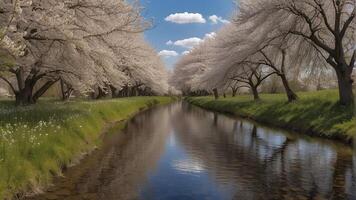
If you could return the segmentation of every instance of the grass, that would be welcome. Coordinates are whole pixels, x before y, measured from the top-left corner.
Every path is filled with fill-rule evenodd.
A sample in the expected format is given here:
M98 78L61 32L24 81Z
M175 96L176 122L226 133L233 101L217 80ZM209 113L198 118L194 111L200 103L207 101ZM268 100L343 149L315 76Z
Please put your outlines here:
M215 111L227 113L243 117L252 119L259 122L304 133L332 139L338 139L347 143L351 143L356 134L356 124L355 111L352 106L346 107L338 104L338 92L333 90L326 90L315 92L306 92L298 93L300 99L296 102L292 103L288 103L284 94L261 94L261 101L253 101L251 96L247 95L243 95L235 97L222 98L214 101L213 97L190 97L186 100L198 106Z
M128 118L140 110L158 104L168 103L173 100L168 97L139 97L135 98L130 98L90 102L83 101L71 102L67 103L44 101L36 105L27 107L15 107L11 101L0 101L0 193L0 199L10 199L15 194L21 195L29 191L35 191L47 186L51 183L53 176L61 174L62 169L70 164L81 155L93 149L100 144L100 136L108 122L118 121L123 120Z

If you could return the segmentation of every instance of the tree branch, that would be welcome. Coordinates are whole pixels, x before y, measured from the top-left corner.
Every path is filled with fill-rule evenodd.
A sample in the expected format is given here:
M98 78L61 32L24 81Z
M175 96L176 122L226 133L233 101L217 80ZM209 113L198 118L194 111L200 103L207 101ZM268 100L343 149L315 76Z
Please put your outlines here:
M17 92L15 88L11 82L7 79L4 77L0 75L0 79L4 80L10 87L14 94L18 93Z
M346 21L342 28L340 34L340 36L342 39L345 35L347 30L355 17L355 7L354 7L351 15Z

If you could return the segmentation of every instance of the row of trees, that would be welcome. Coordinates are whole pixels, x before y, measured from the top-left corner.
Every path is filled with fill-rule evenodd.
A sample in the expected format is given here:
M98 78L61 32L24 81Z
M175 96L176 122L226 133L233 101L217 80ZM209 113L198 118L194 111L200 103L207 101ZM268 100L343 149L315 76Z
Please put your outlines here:
M213 92L217 96L219 91L226 91L229 87L234 96L239 88L245 87L251 90L255 99L259 98L259 88L264 81L277 77L284 89L289 101L295 101L298 97L290 85L291 80L303 80L307 77L320 84L321 76L335 77L339 89L340 103L344 105L352 105L354 97L352 89L353 80L352 75L355 64L356 55L355 31L356 27L355 12L356 0L258 0L254 1L242 0L238 2L238 11L232 22L221 29L215 38L206 40L181 59L177 64L174 72L175 76L171 81L174 86L186 94L200 95Z
M34 103L55 84L60 84L62 91L63 100L69 98L73 92L77 94L100 98L108 94L114 97L140 95L164 94L168 92L167 72L158 55L143 38L142 32L150 26L148 22L143 20L140 14L140 8L137 3L128 4L123 0L78 0L74 1L58 0L1 0L0 5L0 74L1 84L7 84L16 98L16 104L23 105Z

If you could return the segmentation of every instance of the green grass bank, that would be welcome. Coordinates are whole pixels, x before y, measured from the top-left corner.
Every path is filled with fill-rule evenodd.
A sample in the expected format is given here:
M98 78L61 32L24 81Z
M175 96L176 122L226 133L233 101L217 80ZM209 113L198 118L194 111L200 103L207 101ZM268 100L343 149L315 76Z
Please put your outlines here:
M25 107L17 107L13 106L13 102L7 101L0 101L0 194L0 199L8 199L12 198L14 194L22 195L30 191L39 191L50 184L54 176L61 174L62 169L71 164L82 155L89 152L100 145L100 137L109 123L127 119L139 111L157 104L164 104L174 101L169 97L136 97L134 98L127 98L110 100L94 101L79 101L66 103L45 101L40 102L36 105Z
M221 98L215 101L213 97L189 97L185 99L190 103L209 110L226 113L245 118L248 118L261 123L302 133L332 139L340 140L346 143L351 143L356 134L356 124L355 111L353 107L348 107L342 106L337 103L338 97L338 91L327 90L326 91L310 92L306 92L298 93L300 99L293 103L288 103L284 94L261 94L261 101L253 101L252 97L248 95L243 95L235 97Z

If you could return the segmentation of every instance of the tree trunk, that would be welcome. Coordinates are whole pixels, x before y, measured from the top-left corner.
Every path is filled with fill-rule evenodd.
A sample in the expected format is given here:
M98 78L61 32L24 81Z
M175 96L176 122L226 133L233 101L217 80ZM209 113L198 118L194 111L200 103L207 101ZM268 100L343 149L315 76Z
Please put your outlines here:
M65 101L66 97L65 92L65 87L64 82L61 78L60 80L61 92L62 96L62 100Z
M18 90L16 91L15 92L15 102L17 106L25 105L29 105L35 103L32 98L33 89L35 85L36 81L28 78L25 80L23 68L20 68L15 72L18 86Z
M34 88L29 85L25 85L25 87L20 90L15 94L16 104L16 105L20 106L34 104L35 102L32 97L33 89Z
M138 88L138 91L137 92L138 96L144 96L144 90L142 88Z
M352 77L351 77L352 71L350 70L351 72L342 72L341 70L337 70L336 73L337 73L339 92L340 104L347 106L352 105L354 102L354 97L352 85L353 83Z
M123 86L123 88L119 91L118 96L119 97L127 97L127 94L128 86Z
M117 90L113 85L109 85L110 91L111 89L111 94L112 98L117 98L119 96L117 92Z
M64 91L62 93L62 101L68 101L70 98L74 90L71 88L67 88L69 89L64 89Z
M61 79L60 81L61 89L62 97L62 101L66 101L69 100L69 99L73 92L74 91L72 87L67 84Z
M254 97L254 100L260 100L259 94L257 88L258 87L251 87L252 92Z
M282 80L283 85L286 93L287 94L288 102L292 102L297 100L298 98L298 97L294 91L290 88L289 83L287 79L285 74L281 74L279 75Z
M100 87L98 87L98 96L97 94L96 99L100 99L104 97L105 97L106 94L105 94L104 90Z
M66 98L66 100L69 100L74 91L74 89L73 88L69 88L67 91Z
M235 97L237 92L237 89L232 89L232 97Z
M16 105L26 105L35 104L39 98L45 94L45 93L53 84L57 82L57 80L51 80L53 81L48 81L39 89L34 93L33 94L33 89L35 85L34 82L35 81L26 81L24 87L15 94L16 101Z
M51 80L47 81L44 85L42 85L40 89L39 89L33 94L32 99L35 104L39 98L44 95L49 88L53 86L53 84L55 84L59 79L55 80Z
M123 91L123 95L124 97L128 97L129 95L129 87L128 86L124 86Z
M29 75L25 78L25 76L23 68L19 68L15 73L17 81L18 86L18 90L14 91L15 95L15 101L16 105L26 105L35 104L40 97L55 83L60 79L50 80L46 80L46 81L38 90L34 92L34 88L36 84L46 76L46 74L39 74L39 71L35 69L32 69Z
M131 96L137 96L137 87L135 86L134 85L131 89Z
M219 98L218 89L216 88L213 89L214 97L216 99L218 99Z

